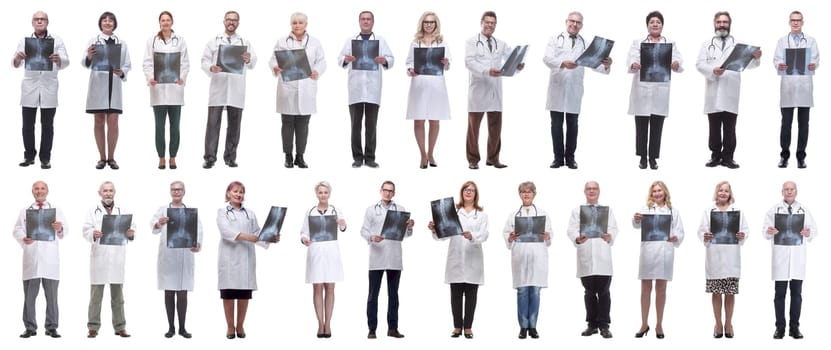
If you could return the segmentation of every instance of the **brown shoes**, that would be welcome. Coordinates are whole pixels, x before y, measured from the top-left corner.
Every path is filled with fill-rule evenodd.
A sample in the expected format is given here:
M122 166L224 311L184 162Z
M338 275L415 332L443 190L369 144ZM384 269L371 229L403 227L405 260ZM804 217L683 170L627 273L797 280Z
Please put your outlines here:
M93 338L97 337L98 332L95 330L89 330L88 333L87 338Z
M376 334L374 330L371 330L368 332L367 339L375 339L377 338Z
M404 336L403 334L399 333L400 332L396 329L391 329L387 331L387 336L395 338L403 338Z
M127 330L121 330L116 332L115 331L115 335L122 337L122 338L126 338L132 336L125 331Z

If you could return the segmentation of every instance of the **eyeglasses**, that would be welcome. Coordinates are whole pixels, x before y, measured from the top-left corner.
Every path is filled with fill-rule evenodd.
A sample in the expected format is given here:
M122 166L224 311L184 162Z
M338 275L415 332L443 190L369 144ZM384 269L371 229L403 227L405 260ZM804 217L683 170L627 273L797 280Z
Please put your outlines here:
M239 22L239 19L227 18L225 18L224 21L228 22L232 22L236 23Z
M171 188L170 191L173 192L183 192L184 190L184 188Z
M48 21L48 18L44 17L36 17L32 18L32 21L35 22L44 21Z
M466 188L465 190L464 188L464 193L476 193L476 189L470 188Z
M382 188L381 191L387 193L393 193L394 195L395 191L394 189L390 189Z
M426 21L426 20L422 22L423 24L428 25L428 24L431 25L435 25L436 23L436 21Z
M790 19L790 22L793 22L798 23L804 21L801 19Z

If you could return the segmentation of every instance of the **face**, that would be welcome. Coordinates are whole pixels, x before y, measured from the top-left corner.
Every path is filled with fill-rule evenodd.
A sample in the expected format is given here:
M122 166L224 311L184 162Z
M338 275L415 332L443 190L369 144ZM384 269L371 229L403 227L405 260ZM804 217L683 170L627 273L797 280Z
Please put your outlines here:
M43 182L40 181L33 184L32 191L33 196L36 202L41 203L45 202L48 194L48 186Z
M163 30L170 30L173 24L173 20L169 15L165 14L160 17L159 21L160 29Z
M584 192L587 202L591 204L596 204L598 200L600 192L599 185L595 182L588 182L584 188Z
M231 187L231 189L225 194L229 199L229 203L233 206L240 207L244 201L245 191L240 185L236 185Z
M103 203L107 205L111 205L114 201L115 189L113 184L107 183L102 186L99 190L99 195L101 198Z
M381 189L380 191L381 197L383 201L387 202L391 201L395 194L395 188L393 185L389 184L384 184Z
M716 35L724 37L730 34L730 20L728 16L724 15L720 15L715 19L714 23L715 31Z
M362 13L359 17L359 25L362 33L368 33L372 32L374 24L374 20L372 15L369 13Z
M531 206L535 197L536 194L529 189L522 189L519 194L520 197L522 201L522 205L525 206Z
M40 34L45 32L47 28L48 24L48 17L45 13L41 12L36 12L32 18L32 25L36 33Z
M307 24L306 20L301 18L296 18L298 19L293 19L291 22L291 28L292 32L295 36L296 37L300 37L304 35L306 31L306 28Z
M719 188L717 194L717 202L720 204L724 204L729 203L732 194L731 191L730 186L727 184L722 184Z
M103 33L107 35L111 35L113 32L115 28L115 21L110 17L105 17L105 18L101 20L101 28Z
M170 186L170 194L173 201L173 202L180 203L185 194L185 188L183 184L179 183L175 183Z
M330 196L330 192L328 188L324 186L318 186L317 190L316 191L316 195L320 203L328 203L328 200Z
M571 35L577 35L581 29L583 25L583 20L582 16L576 14L572 14L568 16L566 22L566 26L567 32Z
M801 29L804 22L803 21L803 16L800 14L791 14L789 18L789 23L791 30L792 33L801 33Z
M665 194L663 190L660 185L655 185L652 189L652 197L653 201L657 204L662 205L664 204L665 197Z
M652 36L656 37L661 36L663 27L663 23L662 22L658 17L652 17L651 19L650 17L648 24L647 23L648 31L649 35Z
M474 200L476 196L477 189L475 185L468 185L463 191L463 201L466 203L473 203Z
M787 182L783 185L782 189L782 193L784 201L788 203L792 203L795 199L797 194L797 191L796 184L792 182Z
M486 16L481 22L482 32L481 32L484 36L488 37L492 36L495 30L496 24L496 18L490 16Z
M431 15L427 15L429 16L425 16L424 20L422 22L422 28L424 33L428 34L432 34L436 29L437 25L435 16Z
M239 16L234 13L230 13L225 16L224 21L225 32L228 34L233 34L238 27L239 23Z

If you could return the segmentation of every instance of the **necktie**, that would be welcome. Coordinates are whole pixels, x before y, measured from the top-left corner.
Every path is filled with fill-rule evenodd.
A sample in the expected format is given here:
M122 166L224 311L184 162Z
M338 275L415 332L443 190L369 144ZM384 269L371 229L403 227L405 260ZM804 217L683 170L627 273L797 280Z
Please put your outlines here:
M38 210L44 209L43 208L43 204L44 203L40 202L38 204Z
M575 46L576 36L572 35L570 36L571 40L571 47L573 48Z
M493 50L491 40L489 37L487 40L487 44L490 52L494 51Z
M229 35L227 38L228 43L231 44L231 39Z
M790 204L788 207L788 211L789 215L792 214L792 207Z

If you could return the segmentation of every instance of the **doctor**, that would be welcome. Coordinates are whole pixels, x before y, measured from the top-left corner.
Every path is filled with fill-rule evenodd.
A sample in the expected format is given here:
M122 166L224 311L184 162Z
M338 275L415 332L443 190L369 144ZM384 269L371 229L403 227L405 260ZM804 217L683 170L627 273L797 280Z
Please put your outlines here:
M775 293L774 302L776 319L775 323L776 329L773 336L774 339L782 339L785 334L785 298L789 288L791 293L790 302L789 335L795 339L804 338L799 329L802 299L802 285L806 275L807 245L819 232L813 217L808 209L795 200L797 193L797 185L791 181L786 181L782 187L783 200L775 205L766 213L763 234L766 239L771 240L772 254L772 278L775 283ZM804 239L801 245L776 245L773 241L774 235L781 233L775 227L775 220L776 214L804 214L804 224L800 233Z
M53 338L62 337L57 331L59 323L58 292L60 268L59 257L59 239L63 239L67 232L64 225L66 220L61 209L53 207L46 199L49 192L48 185L42 181L37 181L32 186L32 192L35 202L26 208L22 209L15 224L13 234L23 249L23 278L24 298L23 321L26 330L19 337L28 338L37 334L36 299L42 283L46 300L46 309L45 334ZM27 225L26 218L28 210L40 210L54 208L56 212L55 221L50 224L57 240L48 241L34 240L27 235Z
M246 69L253 69L257 61L257 57L251 43L236 33L240 20L239 14L235 11L229 11L225 13L223 24L225 31L207 43L201 59L202 70L211 78L209 91L208 114L205 137L205 150L203 168L208 169L213 167L217 159L217 153L223 110L227 110L228 125L226 129L225 146L223 157L226 165L230 167L237 167L236 158L240 135L241 118L245 102ZM244 65L241 74L236 74L229 72L224 72L222 68L216 64L219 51L219 47L225 45L243 46L247 49L240 58Z
M611 208L609 208L606 232L601 233L600 237L590 239L580 231L580 221L581 205L572 210L568 225L567 233L569 240L576 246L577 275L585 289L584 298L588 328L581 333L582 336L590 336L599 332L603 338L612 338L612 334L609 330L610 318L610 307L611 303L609 290L613 274L611 248L618 233L616 221ZM598 206L600 191L599 184L595 181L588 181L583 188L587 206Z
M781 146L779 168L786 168L790 155L791 131L794 109L797 109L798 132L796 156L798 168L806 168L805 157L809 131L809 119L810 109L813 105L813 76L819 65L819 51L815 39L803 33L802 28L804 22L802 13L794 10L789 16L790 33L778 40L774 58L774 65L781 77L780 90L780 106L782 118L780 132L780 148ZM807 59L807 66L808 74L803 75L797 74L791 74L787 72L788 66L785 59L785 53L787 49L806 49Z
M185 338L191 338L191 334L185 330L185 323L188 303L187 292L194 290L194 253L201 251L203 232L202 224L197 215L196 225L197 233L196 247L188 248L167 248L168 224L170 220L167 213L169 208L188 208L182 201L185 194L185 184L180 181L175 181L170 184L170 191L171 203L161 206L152 217L151 222L152 234L159 234L159 244L157 270L157 285L159 289L164 291L166 311L169 329L165 334L165 338L171 338L175 334L174 319L174 310L178 312L179 324L179 330L178 334Z
M374 14L370 11L363 11L358 14L360 31L357 35L347 38L338 59L340 66L348 71L348 99L351 124L351 147L353 160L352 167L357 169L363 165L373 168L377 168L379 164L375 161L377 117L380 105L382 86L382 71L392 68L394 61L393 55L384 38L376 35L373 31L374 23ZM379 56L372 58L379 67L375 70L358 70L352 68L352 64L356 59L352 51L352 40L378 41ZM361 136L362 122L365 123L365 135L364 139L365 147L362 147Z
M578 66L575 62L588 47L587 42L579 33L583 26L583 15L579 12L570 12L565 22L567 31L550 38L542 61L550 68L546 109L550 111L551 123L551 133L553 145L554 160L549 167L554 168L559 168L565 165L572 169L577 169L577 163L574 155L576 148L578 129L578 121L584 89L584 66ZM605 57L600 64L593 70L608 75L612 61L611 57ZM565 120L567 127L565 141L563 137L563 124Z
M705 291L712 294L712 305L716 323L714 327L713 335L716 339L724 336L728 338L733 338L734 334L732 319L735 303L735 295L739 293L739 281L741 273L741 247L745 242L749 229L745 217L733 204L735 200L733 194L731 186L728 181L722 181L716 185L713 197L714 205L703 212L698 231L698 236L706 248L705 265L706 286ZM739 244L723 244L714 241L714 234L711 228L711 216L713 212L718 213L734 212L739 214L738 232L734 235ZM722 307L724 311L724 322L722 322Z
M83 229L84 238L91 243L90 268L91 289L88 316L88 338L96 338L101 325L100 313L105 283L109 284L112 310L112 322L116 335L125 338L131 335L125 330L126 324L124 309L123 284L125 279L126 245L100 245L100 240L103 235L102 230L103 216L108 215L125 215L131 213L127 210L114 204L115 188L113 182L107 181L100 185L98 193L102 201L88 212ZM136 226L133 220L130 227L126 232L128 242L133 240Z
M511 252L511 264L513 288L517 290L517 314L520 331L518 335L518 339L525 339L528 335L535 340L539 337L536 325L539 312L541 288L546 288L548 284L548 248L551 244L550 240L552 229L550 218L546 212L536 206L533 202L536 195L536 186L532 181L522 182L518 187L518 191L522 204L520 208L509 215L503 229L503 234L507 247ZM541 242L522 242L518 241L520 234L515 231L515 223L516 217L545 217L544 231L541 233Z
M503 41L493 37L497 21L495 12L487 11L482 15L480 24L482 31L466 41L465 65L469 72L468 114L468 123L466 143L466 153L470 169L479 169L478 163L481 159L479 151L479 127L486 112L488 119L488 133L486 165L498 168L504 168L508 166L500 162L499 155L501 149L502 95L501 66L510 55L513 49ZM520 63L516 68L521 71L524 67L524 63Z
M730 33L732 19L727 11L716 12L714 18L715 36L702 44L696 65L697 70L705 76L705 100L704 113L708 114L709 126L709 148L711 152L711 158L705 165L710 168L721 165L734 170L740 166L733 159L736 146L736 126L740 94L741 72L727 70L721 67L725 61L730 55L738 42ZM754 68L760 65L761 50L757 49L752 54L753 59L746 68Z
M51 153L54 131L53 124L58 102L58 71L69 65L69 59L62 39L47 31L49 19L45 12L39 11L32 15L32 24L34 31L30 37L36 39L52 39L54 44L54 51L48 58L52 65L52 70L46 71L26 70L21 85L21 97L24 152L24 160L18 165L24 167L34 164L34 158L37 153L35 145L35 125L37 109L41 108L41 140L39 157L42 169L51 169ZM25 46L27 37L20 40L12 62L13 67L18 68L27 60Z
M285 156L285 168L291 168L295 165L299 168L308 168L303 156L306 149L311 114L316 113L317 81L326 69L326 64L323 50L319 40L310 36L306 31L307 23L307 15L298 12L291 15L291 32L287 37L278 39L272 51L295 50L304 50L311 70L311 77L285 82L281 74L283 69L279 67L275 54L271 58L271 65L274 76L279 77L277 91L277 112L281 114L282 128L281 126L282 146ZM292 156L296 136L296 157Z

